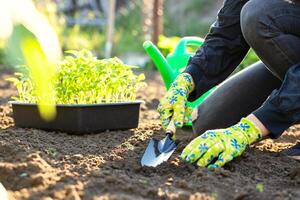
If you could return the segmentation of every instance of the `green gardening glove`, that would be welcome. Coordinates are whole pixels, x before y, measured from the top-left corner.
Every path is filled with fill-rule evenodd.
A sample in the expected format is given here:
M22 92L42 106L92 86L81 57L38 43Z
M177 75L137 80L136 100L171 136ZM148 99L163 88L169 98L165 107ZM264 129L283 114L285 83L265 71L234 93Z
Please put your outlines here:
M194 86L193 80L190 74L186 73L181 73L183 74L179 74L169 89L164 97L160 102L159 106L158 107L158 111L160 115L160 119L162 123L164 129L166 129L171 121L175 123L174 124L176 128L180 128L182 127L184 122L190 120L189 116L191 115L192 110L190 107L188 110L186 106L188 95L192 90Z
M181 154L181 158L189 163L194 163L196 162L198 166L203 167L207 167L210 169L218 168L223 166L234 158L242 154L246 148L246 146L260 139L262 135L260 131L252 122L245 118L242 118L240 122L235 125L225 129L210 130L205 132L205 133L191 141L185 148ZM214 162L211 162L216 159L214 158L218 159Z

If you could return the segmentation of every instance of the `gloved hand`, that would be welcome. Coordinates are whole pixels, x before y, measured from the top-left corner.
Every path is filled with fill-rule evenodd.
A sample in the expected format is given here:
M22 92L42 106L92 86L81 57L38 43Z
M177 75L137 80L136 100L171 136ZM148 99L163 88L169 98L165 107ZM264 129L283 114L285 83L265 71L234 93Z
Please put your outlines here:
M193 89L194 85L193 80L190 74L186 73L181 73L183 74L179 74L173 83L164 97L160 102L159 106L158 107L158 111L160 115L160 119L162 123L164 129L166 129L168 126L171 120L173 121L176 128L181 128L186 120L191 120L187 118L191 115L192 110L191 108L187 109L186 108L186 104L188 95Z
M225 129L210 130L205 132L205 133L191 141L185 148L181 154L181 158L189 163L193 163L196 162L198 166L205 167L212 169L221 167L232 160L234 158L242 154L246 148L246 146L262 138L262 134L260 131L252 122L245 118L242 118L240 122L235 125ZM216 157L217 159L214 163L212 162Z

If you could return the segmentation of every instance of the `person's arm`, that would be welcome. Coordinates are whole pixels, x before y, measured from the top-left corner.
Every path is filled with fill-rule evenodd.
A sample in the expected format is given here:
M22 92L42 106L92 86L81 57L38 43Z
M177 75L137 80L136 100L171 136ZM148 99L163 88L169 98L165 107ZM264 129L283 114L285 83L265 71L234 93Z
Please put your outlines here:
M192 77L195 84L195 89L189 96L189 100L192 101L196 99L211 88L224 80L229 76L242 60L248 51L249 47L242 34L240 26L240 12L243 6L248 0L225 0L223 7L219 12L216 22L212 25L208 34L202 47L198 49L195 55L191 57L184 72L189 73Z
M287 72L281 86L278 90L274 90L270 96L261 107L236 124L228 128L224 129L209 130L192 141L188 144L181 154L181 158L187 162L192 163L196 162L200 167L217 168L221 167L236 157L241 155L245 150L247 146L267 137L273 138L277 138L288 128L292 125L300 122L300 94L299 90L300 86L300 62L290 68ZM213 158L217 158L216 162Z
M209 33L206 37L203 46L197 50L196 54L192 57L191 57L185 70L176 79L160 102L158 109L163 127L166 128L172 120L177 128L179 128L184 124L184 121L189 121L189 119L185 120L186 116L189 116L190 111L186 107L186 100L193 101L214 86L221 82L228 77L241 61L244 57L249 49L248 45L245 41L242 34L240 24L240 13L243 6L248 0L225 0L223 7L219 12L216 22L212 25ZM190 91L189 88L193 88Z
M252 113L256 116L256 117L269 131L269 138L277 138L287 129L292 125L300 122L300 94L299 90L300 86L300 62L290 68L287 72L281 86L278 90L274 90L267 100L263 104L262 106Z

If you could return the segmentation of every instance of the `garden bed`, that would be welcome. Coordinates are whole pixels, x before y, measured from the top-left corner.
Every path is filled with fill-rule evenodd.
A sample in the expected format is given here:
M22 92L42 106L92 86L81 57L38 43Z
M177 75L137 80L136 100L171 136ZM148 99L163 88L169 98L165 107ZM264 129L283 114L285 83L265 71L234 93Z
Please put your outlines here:
M140 159L151 137L165 137L159 124L158 115L155 109L164 91L164 87L156 73L148 72L148 87L138 94L138 98L145 100L146 104L142 106L139 128L125 131L107 131L100 134L71 135L64 133L47 132L42 130L19 128L14 127L11 108L7 104L8 96L15 95L15 89L1 77L0 88L1 103L0 110L0 180L7 190L11 199L161 199L261 199L300 199L300 177L292 177L288 174L296 167L300 167L300 163L288 158L278 157L277 152L294 144L300 137L299 128L294 127L277 140L268 140L258 143L254 148L248 149L242 157L235 160L222 169L214 172L182 163L179 158L180 150L190 141L192 134L190 130L178 130L178 137L182 142L179 149L174 154L169 161L156 168L140 168Z

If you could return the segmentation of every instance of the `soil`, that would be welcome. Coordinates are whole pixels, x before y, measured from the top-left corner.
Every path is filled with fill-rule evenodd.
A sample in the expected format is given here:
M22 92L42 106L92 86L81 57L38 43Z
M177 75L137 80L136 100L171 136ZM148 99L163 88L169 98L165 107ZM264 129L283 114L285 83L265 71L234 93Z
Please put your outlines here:
M74 135L58 132L48 132L40 130L19 128L14 126L11 108L7 102L11 96L16 94L15 88L4 80L8 73L1 73L0 82L0 153L0 181L6 189L10 199L42 199L46 200L55 199L77 200L82 199L215 199L300 199L300 163L287 157L280 157L278 152L295 144L300 138L300 127L295 126L289 129L280 139L263 141L247 149L244 154L221 169L212 171L183 163L179 158L180 151L194 136L190 129L179 130L177 138L181 140L180 146L172 156L169 161L155 168L140 167L140 159L151 137L162 138L164 134L159 123L158 114L155 109L164 92L164 88L158 73L152 72L147 75L148 88L139 93L139 97L147 102L141 107L140 123L138 128L125 131L107 131L95 134Z

